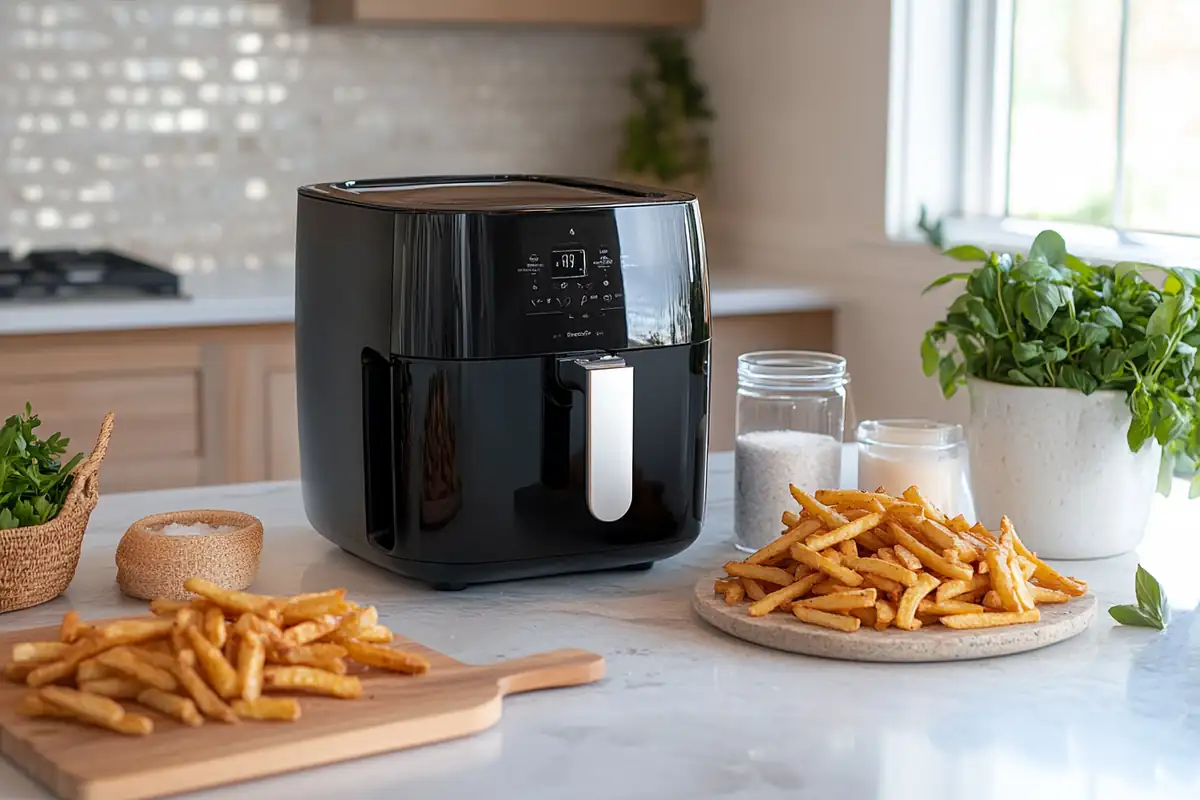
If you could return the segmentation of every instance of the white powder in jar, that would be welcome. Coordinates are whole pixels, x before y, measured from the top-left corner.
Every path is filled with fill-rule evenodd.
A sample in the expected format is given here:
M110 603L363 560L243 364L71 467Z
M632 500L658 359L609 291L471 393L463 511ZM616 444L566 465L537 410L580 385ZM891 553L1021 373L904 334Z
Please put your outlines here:
M234 526L222 525L212 525L205 523L184 524L180 523L170 523L160 527L159 532L165 535L208 535L229 533L238 529Z
M735 454L735 534L740 545L756 550L777 538L783 528L781 517L785 510L800 511L789 491L789 483L811 494L820 489L840 488L842 445L836 438L827 435L791 430L746 432L736 437Z

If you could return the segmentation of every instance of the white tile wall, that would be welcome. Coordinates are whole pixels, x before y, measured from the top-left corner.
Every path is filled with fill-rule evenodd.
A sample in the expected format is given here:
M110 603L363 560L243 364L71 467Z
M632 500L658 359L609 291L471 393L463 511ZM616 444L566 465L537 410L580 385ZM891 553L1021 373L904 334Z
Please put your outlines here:
M114 245L188 273L232 269L291 269L293 254L295 186L315 181L395 175L523 170L611 175L627 100L624 81L641 56L639 38L628 34L555 29L398 27L367 29L312 27L304 0L0 0L0 247Z

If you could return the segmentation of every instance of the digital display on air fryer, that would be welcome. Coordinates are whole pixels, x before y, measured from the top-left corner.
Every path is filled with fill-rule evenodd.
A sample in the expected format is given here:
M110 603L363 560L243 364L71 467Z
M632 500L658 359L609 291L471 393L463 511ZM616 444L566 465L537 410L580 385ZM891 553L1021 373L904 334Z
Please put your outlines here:
M587 271L586 251L579 249L572 249L568 250L552 250L552 261L550 271L551 280L577 279L586 277Z

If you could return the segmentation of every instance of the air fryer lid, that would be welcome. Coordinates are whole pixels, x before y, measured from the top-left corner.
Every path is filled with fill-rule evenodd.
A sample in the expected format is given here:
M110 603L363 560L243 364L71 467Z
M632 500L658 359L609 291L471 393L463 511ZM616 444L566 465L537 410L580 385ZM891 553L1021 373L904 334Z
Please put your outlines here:
M694 199L694 195L679 191L638 186L630 184L554 176L526 175L485 175L481 176L432 176L421 178L355 180L302 187L301 193L362 205L393 210L459 212L482 211L516 211L538 209L602 208L684 202Z

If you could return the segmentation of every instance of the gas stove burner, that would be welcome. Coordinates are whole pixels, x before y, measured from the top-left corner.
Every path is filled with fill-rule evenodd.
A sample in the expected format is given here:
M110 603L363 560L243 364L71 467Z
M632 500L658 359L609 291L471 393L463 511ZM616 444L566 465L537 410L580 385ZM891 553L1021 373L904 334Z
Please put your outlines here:
M21 254L0 249L0 300L132 299L147 298L180 298L179 277L171 272L114 250L61 250L34 250Z

